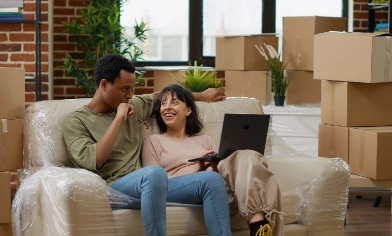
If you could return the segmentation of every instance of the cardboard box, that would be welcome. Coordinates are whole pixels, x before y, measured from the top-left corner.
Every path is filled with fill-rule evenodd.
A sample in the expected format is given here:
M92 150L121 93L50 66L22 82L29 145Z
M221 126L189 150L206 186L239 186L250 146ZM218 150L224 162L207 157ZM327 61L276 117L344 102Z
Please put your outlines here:
M0 80L1 84L0 89L0 119L20 118L24 117L25 113L25 70L22 68L0 68Z
M315 35L314 56L314 61L315 65L314 74L315 79L354 82L373 83L392 82L392 66L390 54L392 53L391 49L390 34L360 33L346 33L330 32L321 34Z
M315 103L319 104L321 101L321 81L313 79L313 72L303 71L288 71L288 77L290 80L289 86L287 87L286 94L286 104L315 104Z
M13 224L9 223L4 224L0 223L0 235L3 236L12 236L13 234L12 229L12 225Z
M179 83L169 74L172 74L178 80L182 82L185 81L183 77L184 73L185 75L185 70L155 70L154 73L154 92L158 92L162 90L165 87L171 84L174 84Z
M0 122L0 171L10 170L14 169L23 168L23 119L2 119Z
M0 172L0 220L0 224L6 223L10 223L11 221L11 179L10 172Z
M392 127L363 127L359 128L349 128L349 165L351 169L351 173L377 180L382 179L392 179L392 155L391 157L392 149Z
M319 124L318 139L318 156L323 157L333 158L338 157L349 163L349 127L334 126L326 124L321 123Z
M358 126L385 126L392 125L392 83L377 83L369 84L363 83L330 81L322 80L322 87L321 110L321 123L325 123L330 124L349 127Z
M225 71L225 92L227 97L248 97L255 98L259 100L260 104L265 105L269 104L271 100L271 81L268 77L266 71Z
M292 70L296 70L313 71L314 67L313 61L314 59L314 35L319 33L331 31L346 31L346 18L311 16L306 17L283 17L283 38L282 42L283 48L283 61L285 64L289 62L287 69Z
M234 71L238 70L257 71L266 71L269 69L268 64L265 58L260 54L255 45L262 46L264 48L264 43L273 47L278 51L278 38L273 34L263 34L265 35L245 36L234 36L216 37L216 46L215 69L218 70L230 70Z

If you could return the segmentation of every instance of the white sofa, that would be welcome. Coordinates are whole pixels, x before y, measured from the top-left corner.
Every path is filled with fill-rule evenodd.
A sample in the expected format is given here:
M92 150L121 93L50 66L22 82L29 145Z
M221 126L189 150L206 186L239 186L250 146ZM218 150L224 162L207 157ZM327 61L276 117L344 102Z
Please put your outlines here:
M13 230L15 236L55 236L70 235L74 236L97 235L103 236L110 235L144 235L140 211L133 209L112 210L111 206L125 203L129 199L107 188L103 180L98 176L86 170L73 168L67 155L60 124L65 115L90 101L89 99L77 99L73 100L43 101L32 104L26 111L24 126L24 168L19 174L21 182L13 202ZM338 158L330 159L305 156L294 152L289 148L270 129L266 153L269 168L275 175L278 180L282 194L282 211L286 213L284 231L286 236L335 235L343 235L344 221L347 206L350 170L345 162ZM224 113L263 113L262 108L257 100L248 98L228 98L224 101L215 103L196 102L205 126L200 133L207 133L219 144L220 132ZM201 207L187 206L167 206L167 235L207 235ZM247 226L238 214L231 217L233 235L242 236L250 235ZM145 136L160 131L153 119L148 119L150 129L143 131Z

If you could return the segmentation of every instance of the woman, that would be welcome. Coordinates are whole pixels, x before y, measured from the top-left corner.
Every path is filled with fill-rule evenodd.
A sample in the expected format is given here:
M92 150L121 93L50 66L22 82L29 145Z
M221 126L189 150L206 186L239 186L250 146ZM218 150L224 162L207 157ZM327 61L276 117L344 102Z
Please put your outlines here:
M238 151L217 163L188 162L189 159L213 153L217 150L211 137L204 135L200 136L195 135L202 130L203 125L199 119L198 112L190 91L177 84L166 86L161 92L160 98L155 111L155 115L162 134L150 136L144 140L142 155L143 166L158 165L166 170L170 179L195 173L206 174L216 171L223 177L230 205L237 207L244 220L249 224L251 236L262 235L277 235L283 235L282 218L278 215L280 210L280 193L278 185L274 176L267 168L265 157L255 151L243 150Z

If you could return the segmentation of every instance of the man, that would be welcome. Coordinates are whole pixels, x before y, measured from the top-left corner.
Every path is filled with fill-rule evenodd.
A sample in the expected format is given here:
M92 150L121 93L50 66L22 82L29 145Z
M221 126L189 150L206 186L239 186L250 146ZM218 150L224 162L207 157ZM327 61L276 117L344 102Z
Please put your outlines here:
M135 85L134 67L129 60L120 55L108 55L101 58L97 63L95 69L95 79L97 87L96 93L90 103L71 113L63 120L63 134L69 155L75 166L89 170L101 176L111 188L115 189L133 198L140 199L140 206L146 235L166 235L166 209L167 175L165 170L158 166L141 167L140 157L141 147L143 141L141 131L143 124L138 117L138 122L134 122L130 118L135 115L144 120L152 114L159 93L137 96L133 96L132 91ZM199 101L219 101L225 99L224 92L218 89L208 89L201 93L193 94L195 99Z

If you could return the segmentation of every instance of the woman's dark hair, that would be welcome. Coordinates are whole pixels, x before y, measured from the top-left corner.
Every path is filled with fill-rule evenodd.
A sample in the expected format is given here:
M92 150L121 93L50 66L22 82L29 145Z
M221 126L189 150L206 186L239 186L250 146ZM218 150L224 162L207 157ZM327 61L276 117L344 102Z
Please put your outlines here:
M156 105L154 113L158 124L162 132L167 132L167 127L162 118L160 112L161 103L162 97L166 95L167 93L171 93L172 98L175 95L181 101L185 103L187 107L190 107L192 111L190 115L186 119L186 123L185 132L191 136L196 134L202 130L203 125L199 117L197 108L194 100L193 95L189 90L178 84L172 84L167 86L161 91L158 99L158 103Z
M120 71L123 70L133 73L135 72L135 68L131 62L131 61L121 55L117 54L108 54L99 59L95 67L94 75L95 79L96 86L98 87L102 79L106 79L109 82L113 84L115 79L120 77Z

